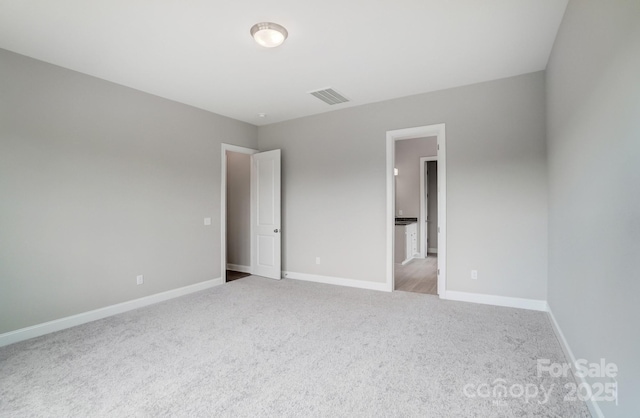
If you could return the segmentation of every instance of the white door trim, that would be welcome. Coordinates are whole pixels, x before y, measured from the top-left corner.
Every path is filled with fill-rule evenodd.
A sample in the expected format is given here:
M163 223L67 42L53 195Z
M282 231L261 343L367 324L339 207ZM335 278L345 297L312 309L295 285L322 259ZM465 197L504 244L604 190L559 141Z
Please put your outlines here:
M222 283L226 283L227 255L226 247L227 243L227 230L226 226L227 222L226 204L227 186L227 163L226 152L229 151L252 155L257 153L260 151L254 149L223 143L221 145L221 218L221 230L221 273ZM252 270L252 266L248 267Z
M420 251L420 257L423 258L427 257L428 250L427 245L427 235L426 220L428 208L426 206L426 200L425 191L428 186L425 182L425 163L429 161L438 161L438 156L432 156L428 157L420 157L420 215L419 219L420 227L419 233Z
M445 298L446 286L446 178L446 146L445 123L433 125L387 131L386 136L386 157L387 163L386 172L387 194L387 260L386 283L388 291L394 291L394 263L393 259L395 219L395 189L394 174L395 152L395 141L400 140L436 136L438 147L438 189L439 193L438 208L438 226L439 230L438 241L438 293L441 298Z

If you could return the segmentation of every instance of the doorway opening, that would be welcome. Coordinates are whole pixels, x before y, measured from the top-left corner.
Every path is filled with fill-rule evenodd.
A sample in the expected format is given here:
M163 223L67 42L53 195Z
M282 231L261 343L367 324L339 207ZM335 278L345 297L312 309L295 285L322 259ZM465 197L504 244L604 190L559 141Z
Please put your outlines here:
M251 274L251 155L256 154L257 150L225 144L222 144L221 220L222 249L221 254L221 276L224 282L228 282L246 277Z
M282 278L281 265L281 153L279 149L261 152L257 150L228 144L221 145L221 278L226 282L250 275L257 275L278 280Z
M446 185L445 128L444 124L396 130L387 132L387 237L387 283L389 291L397 290L418 292L446 297Z
M436 180L437 175L435 171L437 162L437 137L416 138L395 141L395 202L396 206L394 256L394 290L437 295L437 256L434 251L437 239L433 237L433 228L429 228L429 220L434 221L437 217L437 208L430 208L429 201L433 204L437 202L437 184L431 184L429 178ZM429 162L431 162L431 174L429 170Z

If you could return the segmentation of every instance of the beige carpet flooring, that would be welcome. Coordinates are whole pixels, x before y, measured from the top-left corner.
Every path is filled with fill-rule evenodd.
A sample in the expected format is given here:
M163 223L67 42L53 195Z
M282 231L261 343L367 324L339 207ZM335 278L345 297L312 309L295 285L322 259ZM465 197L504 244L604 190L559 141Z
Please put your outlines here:
M573 381L572 377L537 376L537 359L549 359L552 363L566 361L546 313L450 301L411 292L381 292L289 280L278 281L251 276L193 294L0 348L0 417L492 417L589 417L584 403L565 401L565 384ZM526 399L518 389L501 396L500 387L541 387L550 394Z

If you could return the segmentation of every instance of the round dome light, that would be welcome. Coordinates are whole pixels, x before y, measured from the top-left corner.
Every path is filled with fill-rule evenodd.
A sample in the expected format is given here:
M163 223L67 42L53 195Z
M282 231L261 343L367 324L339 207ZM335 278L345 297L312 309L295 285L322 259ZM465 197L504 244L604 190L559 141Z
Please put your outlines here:
M258 23L253 26L250 31L251 35L259 45L268 48L272 48L281 45L288 36L287 30L282 26L278 24L270 22L261 22L263 23Z

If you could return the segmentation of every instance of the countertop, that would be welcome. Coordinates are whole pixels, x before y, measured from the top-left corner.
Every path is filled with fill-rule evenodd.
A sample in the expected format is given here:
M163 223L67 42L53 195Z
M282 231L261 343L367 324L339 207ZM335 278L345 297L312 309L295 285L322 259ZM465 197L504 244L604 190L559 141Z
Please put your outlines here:
M404 226L409 225L415 223L417 223L417 218L397 217L395 219L395 225L398 226Z

